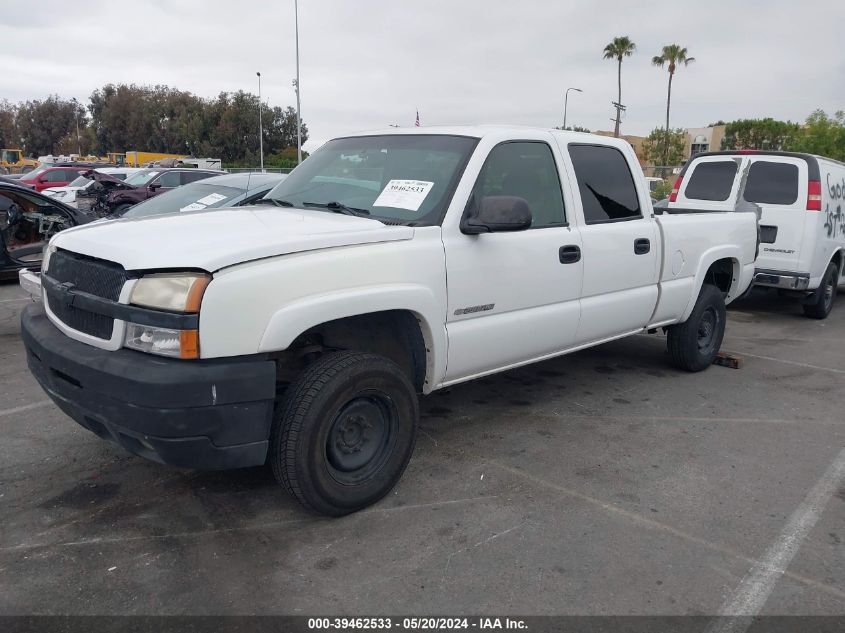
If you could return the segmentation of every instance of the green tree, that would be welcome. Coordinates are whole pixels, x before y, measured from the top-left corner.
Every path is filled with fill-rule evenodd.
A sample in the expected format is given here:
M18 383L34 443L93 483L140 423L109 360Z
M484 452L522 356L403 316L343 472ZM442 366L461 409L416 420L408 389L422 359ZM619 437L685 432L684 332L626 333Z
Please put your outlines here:
M652 130L648 137L643 142L643 152L647 161L656 166L669 167L681 164L683 160L686 141L686 131L681 128L667 131L659 127Z
M788 139L799 130L800 125L787 121L780 121L769 118L762 119L741 119L726 124L726 132L721 144L721 149L726 150L752 149L761 150L779 150L783 148Z
M77 115L79 116L80 132L84 128L86 121L84 108L75 101L61 99L55 94L44 100L32 100L18 105L15 117L15 127L26 154L30 156L34 156L58 153L58 145L63 138L72 133L75 135Z
M841 161L845 161L845 111L839 110L830 118L823 110L817 109L808 117L804 126L798 128L787 140L784 148L788 150L811 153Z
M676 44L664 45L660 55L652 57L652 64L661 68L667 66L669 74L667 97L666 120L665 130L666 132L666 144L664 158L664 164L670 164L670 130L669 126L672 84L673 78L680 63L686 66L695 61L695 57L689 57L687 48Z
M0 148L9 148L14 149L19 148L20 142L17 132L15 120L16 120L16 106L4 99L0 101Z
M554 128L558 130L571 131L589 133L592 131L587 128L576 125L572 126L567 126L565 127L561 126L557 126Z
M624 57L629 57L636 51L636 45L629 37L626 36L616 37L603 49L603 59L616 60L618 64L618 97L617 104L622 104L621 93L621 66ZM619 137L620 133L620 123L619 110L617 110L617 117L615 123L614 137Z

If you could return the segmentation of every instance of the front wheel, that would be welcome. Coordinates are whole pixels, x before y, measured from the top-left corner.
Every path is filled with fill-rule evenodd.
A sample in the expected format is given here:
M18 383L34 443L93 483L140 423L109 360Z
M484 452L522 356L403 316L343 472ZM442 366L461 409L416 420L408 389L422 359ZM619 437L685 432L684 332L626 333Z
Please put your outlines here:
M668 350L674 364L681 369L692 372L702 371L711 365L719 350L723 339L726 322L726 310L721 291L713 285L704 284L692 312L686 322L668 327L667 344Z
M326 354L313 363L287 389L277 409L272 429L269 458L276 480L305 507L315 512L331 516L342 516L369 506L385 496L399 480L409 461L414 448L419 414L415 390L402 370L394 362L378 355L348 351L339 351Z
M839 270L835 263L830 263L826 270L819 287L816 291L811 303L803 305L803 309L805 316L817 319L825 319L830 314L836 297L839 273Z

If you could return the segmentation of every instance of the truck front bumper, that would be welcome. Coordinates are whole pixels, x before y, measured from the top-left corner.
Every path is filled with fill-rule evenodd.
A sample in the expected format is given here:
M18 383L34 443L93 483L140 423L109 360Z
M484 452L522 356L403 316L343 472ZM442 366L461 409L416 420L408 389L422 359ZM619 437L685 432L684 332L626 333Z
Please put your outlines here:
M753 281L755 285L770 287L789 290L803 291L808 289L810 280L808 274L790 273L770 270L758 269L755 273Z
M221 360L178 360L162 358L127 349L105 351L68 338L49 321L41 304L31 304L23 310L21 326L30 369L42 387L60 408L78 423L102 438L115 442L131 452L154 461L181 467L203 469L229 469L263 464L267 453L275 396L275 364L272 360L250 357Z

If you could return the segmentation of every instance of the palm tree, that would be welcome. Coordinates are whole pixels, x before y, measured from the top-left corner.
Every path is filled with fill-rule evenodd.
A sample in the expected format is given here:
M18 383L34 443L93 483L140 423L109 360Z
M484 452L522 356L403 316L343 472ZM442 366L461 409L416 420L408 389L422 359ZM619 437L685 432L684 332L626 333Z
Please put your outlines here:
M621 106L621 65L624 57L629 57L636 51L636 45L626 36L616 37L604 48L604 59L616 59L618 63L618 97L617 104ZM617 116L615 126L614 136L619 138L620 130L620 122L619 109L617 109Z
M677 68L678 64L683 63L685 67L691 62L695 61L695 57L688 57L688 52L686 48L676 44L672 44L663 46L661 54L653 57L652 61L653 65L661 67L668 64L669 79L668 86L666 116L666 134L664 158L664 163L668 163L669 136L670 132L669 126L672 80Z

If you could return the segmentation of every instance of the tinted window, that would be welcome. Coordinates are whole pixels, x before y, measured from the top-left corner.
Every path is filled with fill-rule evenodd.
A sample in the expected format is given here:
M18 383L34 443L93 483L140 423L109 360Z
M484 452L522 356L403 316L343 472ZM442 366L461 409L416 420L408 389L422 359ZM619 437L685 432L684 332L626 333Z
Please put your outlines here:
M205 172L194 172L186 171L181 173L181 180L182 184L186 184L190 183L207 178L212 175Z
M799 171L797 165L779 162L757 161L751 165L743 197L750 202L787 205L795 203L798 198L798 185Z
M630 169L622 153L613 147L569 144L569 151L577 179L587 224L623 220L642 216L637 192Z
M65 170L52 170L46 173L46 178L47 182L67 182Z
M532 216L532 228L564 225L566 221L560 183L556 166L548 144L537 142L515 142L498 145L490 153L476 183L473 196L476 203L486 196L516 196L527 200Z
M178 187L171 191L164 192L132 207L122 217L133 218L185 211L194 211L231 206L246 191L242 188L201 183L201 182Z
M155 182L164 188L168 188L177 187L181 185L180 177L180 173L176 171L170 171L162 174Z
M695 165L690 178L686 185L684 194L686 198L713 201L724 201L729 198L737 170L737 163L731 159L727 161L701 162Z

